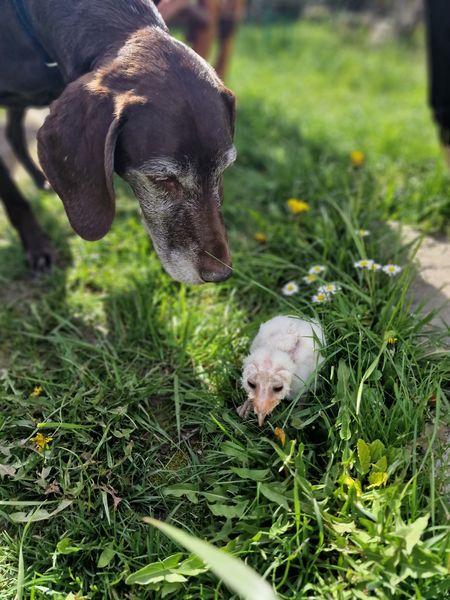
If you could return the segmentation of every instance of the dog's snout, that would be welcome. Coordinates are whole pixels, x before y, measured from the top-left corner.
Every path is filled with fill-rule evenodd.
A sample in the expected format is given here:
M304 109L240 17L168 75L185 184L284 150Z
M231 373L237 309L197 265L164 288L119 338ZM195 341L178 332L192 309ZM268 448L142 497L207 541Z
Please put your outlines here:
M205 261L206 264L203 264L200 270L200 275L203 281L208 282L216 283L227 280L232 274L232 270L230 266L220 264L216 260L212 259L209 261Z
M220 230L216 232L215 240L206 239L200 258L198 267L200 276L203 281L216 283L227 280L232 275L230 251L226 239L225 232Z

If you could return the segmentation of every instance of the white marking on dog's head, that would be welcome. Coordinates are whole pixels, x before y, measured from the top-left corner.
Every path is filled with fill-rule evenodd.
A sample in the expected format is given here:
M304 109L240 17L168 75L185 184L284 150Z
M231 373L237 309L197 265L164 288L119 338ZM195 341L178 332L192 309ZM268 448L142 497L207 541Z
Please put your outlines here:
M172 227L177 215L179 208L177 201L172 195L159 187L157 179L153 181L149 176L140 170L131 170L126 174L126 178L132 187L139 201L144 224L152 240L156 251L166 272L178 281L190 284L197 284L202 283L198 267L200 249L195 241L195 236L188 231L187 238L188 244L183 240L173 239ZM190 206L194 204L193 200L189 201L190 194L184 194L183 204L184 208L188 207L185 228L195 232L195 219L192 215L197 211L198 207ZM152 171L168 174L162 167L175 167L175 162L166 160L152 163L154 168L157 164L160 171Z
M216 170L218 173L222 173L223 171L234 163L237 157L237 151L235 146L233 145L220 156L218 158L218 162Z
M174 280L189 284L201 284L203 281L200 276L196 267L197 257L194 253L188 253L177 251L171 251L168 258L167 257L163 263L166 271ZM162 259L157 247L155 246L158 255Z

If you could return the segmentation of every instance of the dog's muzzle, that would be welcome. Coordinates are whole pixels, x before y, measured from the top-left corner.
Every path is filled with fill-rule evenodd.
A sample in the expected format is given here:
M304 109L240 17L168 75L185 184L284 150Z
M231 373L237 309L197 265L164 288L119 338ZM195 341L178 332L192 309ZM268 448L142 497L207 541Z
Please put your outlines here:
M216 283L225 281L231 277L232 273L231 264L226 264L212 256L205 255L201 257L199 267L199 272L201 279L205 282L209 282Z

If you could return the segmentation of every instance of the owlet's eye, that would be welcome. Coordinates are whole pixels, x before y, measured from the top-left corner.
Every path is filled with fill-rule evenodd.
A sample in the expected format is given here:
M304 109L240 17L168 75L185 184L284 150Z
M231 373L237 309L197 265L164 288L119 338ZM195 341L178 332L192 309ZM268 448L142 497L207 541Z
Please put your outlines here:
M273 389L274 392L281 392L283 388L283 385L279 385L281 386L274 386Z
M256 389L256 383L249 381L247 381L248 384L250 388L255 389Z

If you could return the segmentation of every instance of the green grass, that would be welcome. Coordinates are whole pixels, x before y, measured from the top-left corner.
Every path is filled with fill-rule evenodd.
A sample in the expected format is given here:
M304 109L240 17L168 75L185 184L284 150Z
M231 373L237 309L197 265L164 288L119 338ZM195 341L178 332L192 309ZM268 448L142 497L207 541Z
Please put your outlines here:
M191 562L176 544L141 520L147 516L163 519L234 553L267 578L281 598L444 598L448 592L445 475L439 461L443 424L449 413L445 395L450 366L442 345L445 332L428 328L429 318L412 315L407 291L414 274L413 256L417 245L405 247L384 222L391 217L442 230L449 213L448 178L441 163L426 104L422 42L370 49L361 31L339 30L334 26L303 23L299 26L242 31L230 84L240 95L237 131L238 163L227 175L225 212L237 271L227 284L192 288L174 283L163 273L138 218L136 201L120 186L117 221L104 241L88 244L71 234L62 208L52 195L28 191L58 247L63 265L45 280L28 280L17 239L2 217L0 255L0 598L107 599L179 598L206 599L235 597L200 564ZM239 384L240 364L261 321L280 313L319 317L326 331L328 344L319 387L300 402L284 402L261 430L252 419L242 423L234 410L244 399ZM299 280L315 262L327 265L326 280L340 282L342 291L322 307L311 304L312 289L301 284L300 294L285 299L279 289L289 279ZM405 266L399 277L356 272L352 262L364 256ZM160 579L146 586L125 583L138 568L170 557L170 572L157 565ZM292 195L308 200L312 210L296 217L288 213L285 200ZM357 171L350 166L349 152L355 148L366 152L366 164ZM51 438L47 452L37 452L31 439L38 431ZM257 230L268 235L268 243L260 246L252 238ZM273 434L278 425L287 433L284 447ZM368 228L372 234L362 240L356 231ZM44 389L38 398L30 394L37 384Z

